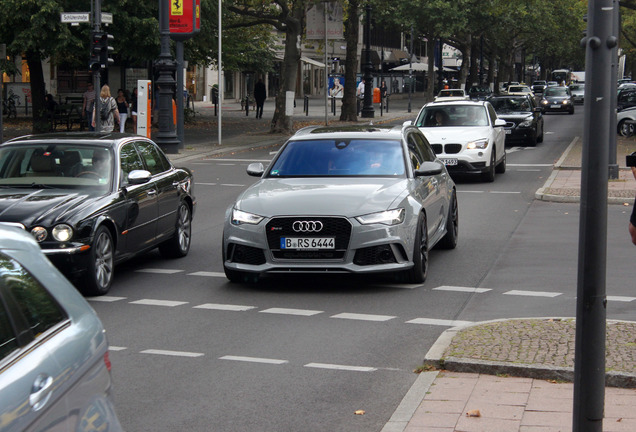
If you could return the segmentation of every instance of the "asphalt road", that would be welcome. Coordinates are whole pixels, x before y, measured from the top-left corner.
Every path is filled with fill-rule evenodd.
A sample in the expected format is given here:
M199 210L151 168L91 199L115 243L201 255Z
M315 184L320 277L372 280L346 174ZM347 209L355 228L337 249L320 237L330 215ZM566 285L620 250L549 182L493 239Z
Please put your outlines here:
M257 285L230 284L223 275L220 251L224 213L238 193L256 179L244 173L249 161L268 161L274 148L190 161L186 164L195 170L195 192L199 201L193 226L193 246L187 258L166 261L154 252L118 267L115 282L109 296L90 300L105 324L110 339L116 403L120 419L126 430L176 431L380 431L417 377L413 372L442 331L462 321L480 321L494 318L575 315L578 205L534 202L534 192L544 184L555 162L575 136L581 136L582 108L574 115L546 115L545 141L534 148L509 148L507 172L491 183L458 178L460 233L458 249L451 251L433 250L428 280L423 286L397 284L381 278L320 277L267 278ZM636 320L629 298L633 299L633 246L628 242L626 228L628 216L620 205L609 208L608 274L609 318Z

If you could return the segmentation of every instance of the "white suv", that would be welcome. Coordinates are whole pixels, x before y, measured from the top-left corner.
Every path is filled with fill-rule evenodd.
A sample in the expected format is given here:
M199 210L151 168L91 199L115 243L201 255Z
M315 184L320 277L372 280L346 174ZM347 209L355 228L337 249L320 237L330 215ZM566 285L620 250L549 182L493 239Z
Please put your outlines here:
M486 101L448 101L446 102L432 102L425 105L420 111L414 123L423 132L438 156L446 165L449 173L479 173L484 181L493 182L495 177L495 172L504 173L506 169L505 134L505 120L499 119L492 105Z

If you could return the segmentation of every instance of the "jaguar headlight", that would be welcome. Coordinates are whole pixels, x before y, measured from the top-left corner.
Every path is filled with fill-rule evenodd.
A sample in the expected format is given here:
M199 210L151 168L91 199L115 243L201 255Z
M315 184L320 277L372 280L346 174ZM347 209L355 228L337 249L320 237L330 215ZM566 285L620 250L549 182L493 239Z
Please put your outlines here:
M404 213L405 213L403 208L394 209L370 214L365 215L356 217L356 220L363 225L372 224L396 225L404 222Z
M472 141L468 143L467 144L467 149L483 149L487 148L488 144L488 140L486 139L482 139L480 140Z
M60 224L55 226L52 230L52 235L54 239L60 242L67 242L72 238L73 234L73 229L69 225L65 224Z
M48 234L47 231L44 227L39 227L39 226L32 229L31 228L31 233L37 242L41 242L45 240L46 239Z
M232 217L231 222L233 225L250 224L256 225L264 218L261 216L245 212L233 208L232 213Z

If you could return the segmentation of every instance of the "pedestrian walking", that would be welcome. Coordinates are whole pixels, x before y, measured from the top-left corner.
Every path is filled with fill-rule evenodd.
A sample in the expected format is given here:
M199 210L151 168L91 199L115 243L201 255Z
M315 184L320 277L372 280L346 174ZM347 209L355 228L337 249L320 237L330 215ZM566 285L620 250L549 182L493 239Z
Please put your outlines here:
M125 132L125 126L126 120L128 116L129 107L129 103L126 97L125 92L122 88L118 90L118 95L116 99L117 105L117 109L119 113L119 125L121 133Z
M95 130L91 120L94 108L94 103L96 95L95 92L94 87L92 82L88 82L87 86L87 90L83 94L82 118L85 119L88 126L88 130L91 131Z
M265 85L261 79L259 79L254 88L254 96L256 104L256 118L262 118L263 113L263 109L264 103L266 99L266 89Z
M100 93L100 111L98 114L95 109L93 109L92 120L92 126L95 127L96 115L100 115L100 128L99 132L112 132L114 129L115 122L119 122L119 113L117 107L117 103L111 95L109 85L103 85Z

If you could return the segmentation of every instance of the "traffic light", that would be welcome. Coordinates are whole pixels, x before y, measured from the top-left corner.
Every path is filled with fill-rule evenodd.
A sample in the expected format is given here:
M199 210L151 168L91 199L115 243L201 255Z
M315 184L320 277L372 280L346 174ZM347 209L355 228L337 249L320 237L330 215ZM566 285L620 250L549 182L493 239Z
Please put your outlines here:
M106 68L110 65L114 63L114 60L108 55L115 49L110 45L110 41L114 40L113 35L106 33L101 33L101 45L102 49L100 59L100 63Z
M95 71L100 69L105 68L114 63L114 60L109 57L110 52L113 50L113 46L109 46L109 41L113 41L114 37L108 33L100 32L93 32L91 42L91 54L89 64L90 69Z
M91 36L91 47L89 64L89 68L94 71L96 71L102 68L102 65L100 60L102 48L102 33L98 32L93 32Z

